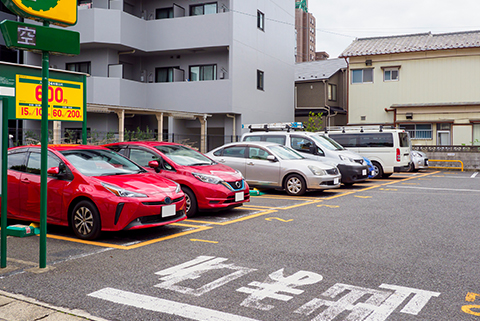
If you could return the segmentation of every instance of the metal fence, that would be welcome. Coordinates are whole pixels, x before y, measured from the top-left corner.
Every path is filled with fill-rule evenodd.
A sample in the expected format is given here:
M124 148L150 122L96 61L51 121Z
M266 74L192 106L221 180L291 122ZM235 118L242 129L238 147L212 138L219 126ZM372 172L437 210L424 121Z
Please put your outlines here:
M439 145L433 146L426 145L422 146L412 146L412 149L415 150L426 152L460 152L475 153L479 153L480 151L480 146L478 145L469 145L447 146L443 146Z

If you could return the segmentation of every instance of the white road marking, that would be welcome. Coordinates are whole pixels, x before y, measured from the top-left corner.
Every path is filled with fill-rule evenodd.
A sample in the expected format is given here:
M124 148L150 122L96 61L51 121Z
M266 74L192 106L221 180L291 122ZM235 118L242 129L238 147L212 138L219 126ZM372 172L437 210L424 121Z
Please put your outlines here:
M140 308L151 311L159 312L200 321L258 321L258 320L218 311L205 308L158 298L154 297L111 288L105 288L87 295L89 296L124 305Z
M431 190L446 191L465 192L480 192L480 190L466 189L457 189L439 188L435 188L423 187L417 186L419 187L413 186L393 186L392 184L392 187L399 188L421 189L426 190Z
M475 178L478 174L480 172L476 172L472 174L470 178Z

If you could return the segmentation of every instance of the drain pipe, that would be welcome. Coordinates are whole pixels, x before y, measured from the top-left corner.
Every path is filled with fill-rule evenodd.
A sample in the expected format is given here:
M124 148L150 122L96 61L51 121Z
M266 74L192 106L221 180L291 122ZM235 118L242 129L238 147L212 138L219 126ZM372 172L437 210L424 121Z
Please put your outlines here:
M233 123L232 136L233 136L232 138L232 142L236 142L236 119L235 115L226 114L226 115L228 118L232 118Z

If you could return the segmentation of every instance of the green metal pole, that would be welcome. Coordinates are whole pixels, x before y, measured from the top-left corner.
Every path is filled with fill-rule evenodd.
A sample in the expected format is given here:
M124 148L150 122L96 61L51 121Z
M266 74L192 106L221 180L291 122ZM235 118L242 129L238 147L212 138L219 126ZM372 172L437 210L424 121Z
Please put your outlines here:
M8 165L7 161L8 153L7 155L8 143L8 110L7 99L3 97L2 102L2 148L1 152L2 156L2 164L1 168L2 172L2 180L1 184L2 188L1 217L1 260L0 264L1 268L5 268L7 263L7 207L7 196L8 184L7 175Z
M87 96L86 79L86 75L84 75L83 78L83 115L82 134L82 144L86 145L87 143Z
M41 177L40 200L40 249L39 268L46 268L46 244L47 240L46 236L47 230L47 178L48 144L48 104L49 92L48 88L49 84L49 51L42 51L42 106L41 129ZM49 23L44 21L44 26L48 27Z

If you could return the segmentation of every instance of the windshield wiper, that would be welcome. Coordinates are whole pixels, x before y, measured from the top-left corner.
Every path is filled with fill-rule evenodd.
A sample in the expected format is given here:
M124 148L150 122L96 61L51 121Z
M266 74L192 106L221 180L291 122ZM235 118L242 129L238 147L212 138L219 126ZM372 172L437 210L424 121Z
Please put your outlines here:
M212 163L194 163L192 164L187 165L190 166L199 166L208 165L212 165Z

